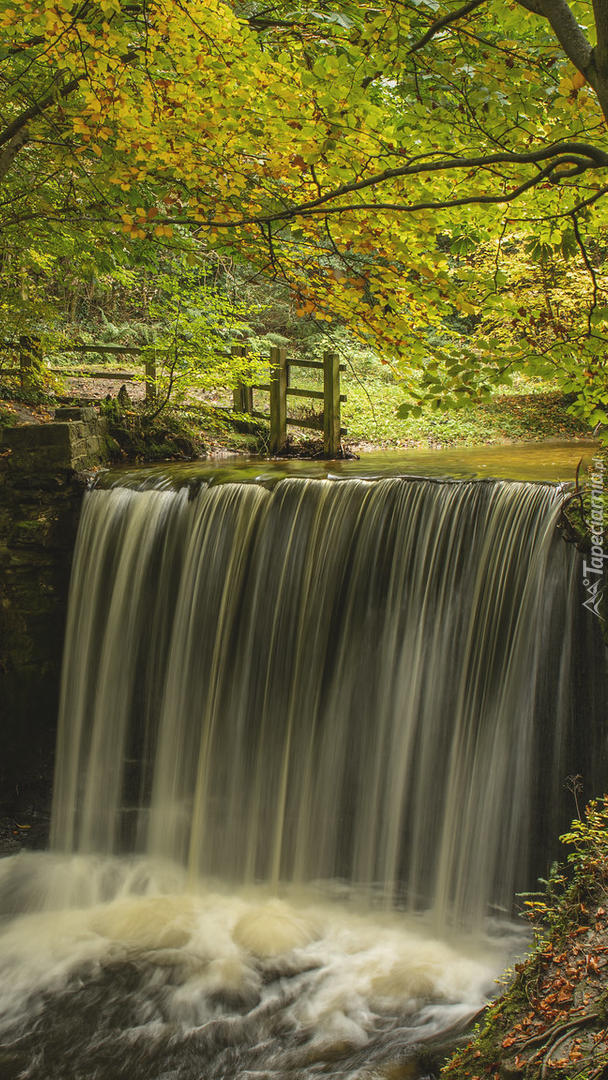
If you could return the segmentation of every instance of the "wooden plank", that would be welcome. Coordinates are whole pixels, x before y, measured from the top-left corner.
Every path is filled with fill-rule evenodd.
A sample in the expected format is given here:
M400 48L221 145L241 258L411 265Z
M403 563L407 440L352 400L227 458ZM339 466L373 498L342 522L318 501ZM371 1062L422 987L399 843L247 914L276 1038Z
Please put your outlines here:
M67 346L63 349L56 349L52 352L59 353L82 352L92 352L112 354L128 354L139 355L144 351L142 347L117 345L111 344L76 344Z
M324 400L324 392L320 390L309 389L303 389L289 388L287 391L288 396L319 399L320 400Z
M323 430L324 425L323 422L323 417L320 415L315 417L299 418L297 419L288 417L287 423L295 427L306 428L311 428L317 430Z
M325 395L324 391L312 389L294 388L286 387L286 392L287 396L301 397L306 398L312 398L320 400L324 400ZM245 389L263 392L271 392L272 388L272 384L253 384ZM344 403L347 399L346 395L341 395L340 400Z
M288 358L288 365L291 366L307 368L323 370L323 361L314 361L295 359ZM340 371L346 371L346 364L343 363L338 366Z
M339 358L336 352L326 351L323 356L324 368L324 390L325 394L324 411L324 453L326 457L332 459L337 457L340 452L340 383Z
M325 396L324 391L310 390L305 389L287 388L287 395L290 396L314 398L316 399L324 400ZM341 402L347 402L347 396L342 394L340 397Z
M143 347L108 344L78 344L66 345L63 349L51 346L45 350L47 354L60 355L78 352L88 352L112 354L126 354L141 355L145 351ZM18 351L20 345L16 342L0 341L0 350ZM215 356L231 357L231 351L217 348L211 350Z
M56 347L49 348L46 352L58 355L67 354L75 352L90 352L112 354L127 354L140 355L145 353L145 347L124 345L108 343L101 343L85 344L77 343L60 348ZM227 349L218 348L210 350L215 355L227 358L231 356L231 351Z
M296 359L288 358L288 365L290 366L306 368L323 370L323 365L322 361L313 361Z
M285 448L287 436L287 358L286 349L274 346L270 351L271 374L270 389L270 453L278 453Z
M62 367L49 367L48 369L51 373L73 378L94 378L111 380L132 381L143 381L145 375L140 371L120 371L91 369L82 367L74 368L64 366Z

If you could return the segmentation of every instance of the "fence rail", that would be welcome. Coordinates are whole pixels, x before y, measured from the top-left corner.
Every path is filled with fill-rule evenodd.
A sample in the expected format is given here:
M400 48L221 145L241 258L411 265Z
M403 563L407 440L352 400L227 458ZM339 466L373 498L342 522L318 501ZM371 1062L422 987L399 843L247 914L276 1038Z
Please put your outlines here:
M19 375L22 387L26 388L32 385L34 371L44 363L46 370L54 374L66 375L70 373L70 368L65 366L57 367L46 363L41 341L37 338L21 336L18 343L2 342L2 348L20 353L18 366L2 368L4 373ZM146 401L152 403L156 398L157 373L155 360L147 355L143 362L143 374L139 371L109 371L82 365L73 369L73 377L103 378L108 380L131 381L144 381ZM92 344L73 344L63 349L59 348L51 350L55 355L78 352L117 355L141 355L145 352L143 348L136 346L100 343Z
M347 430L341 427L341 404L347 400L346 395L340 393L340 372L346 369L344 364L340 364L338 354L331 351L324 352L322 361L311 361L288 357L285 348L272 347L270 357L270 382L249 385L242 384L235 389L233 405L236 410L270 421L270 449L272 453L279 453L287 443L287 425L323 431L325 457L332 458L339 456L342 436L347 434ZM323 371L323 390L293 387L289 385L291 366ZM287 404L290 397L323 401L323 414L313 417L298 418L289 416ZM264 413L253 408L253 391L269 393L270 405L269 413ZM233 355L243 356L245 350L238 346L233 349Z
M346 395L340 393L340 373L345 370L345 364L340 364L338 354L332 351L325 351L322 361L289 358L283 347L272 347L270 351L270 382L257 384L241 383L233 390L233 409L238 412L270 421L270 451L277 454L286 446L288 425L323 431L324 453L329 459L340 455L341 437L348 433L341 425L341 404L347 400ZM157 399L157 372L155 359L142 347L105 343L92 344L75 344L64 349L52 350L56 353L95 353L99 354L144 356L144 372L103 370L82 366L72 369L74 376L125 381L144 381L146 401L150 403ZM44 363L42 344L38 338L21 336L18 343L0 343L5 348L19 352L19 366L4 369L5 373L19 374L23 388L32 385L35 371ZM323 372L323 390L294 387L290 385L290 368L316 369ZM289 417L287 405L289 397L323 402L322 413L311 417ZM269 413L254 409L253 391L269 393ZM218 354L244 358L247 354L246 346L233 346L229 352L217 349ZM46 366L48 371L58 374L69 374L70 368Z

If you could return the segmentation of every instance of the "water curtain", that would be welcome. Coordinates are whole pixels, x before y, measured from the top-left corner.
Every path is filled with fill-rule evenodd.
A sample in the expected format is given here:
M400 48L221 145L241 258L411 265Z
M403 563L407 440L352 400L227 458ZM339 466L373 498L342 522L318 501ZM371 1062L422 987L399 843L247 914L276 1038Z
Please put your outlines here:
M439 921L480 919L491 905L510 907L514 892L534 879L561 820L564 777L573 767L592 769L599 710L575 678L583 651L596 647L590 620L579 604L577 559L555 531L561 495L554 486L501 482L442 482L393 478L376 481L283 479L270 489L255 483L172 490L95 489L86 496L75 557L66 643L53 822L53 846L67 852L145 852L183 862L193 877L210 876L237 883L329 882L367 894L373 903L432 909ZM585 751L576 735L585 715Z

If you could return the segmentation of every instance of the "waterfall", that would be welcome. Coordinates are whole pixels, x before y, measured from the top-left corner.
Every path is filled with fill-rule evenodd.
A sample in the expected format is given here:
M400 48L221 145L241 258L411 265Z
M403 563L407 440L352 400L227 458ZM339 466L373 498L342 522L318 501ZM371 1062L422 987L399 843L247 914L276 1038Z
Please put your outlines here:
M605 659L597 621L583 606L580 557L557 533L561 491L550 485L479 481L282 479L177 487L157 473L150 482L127 476L120 487L92 489L85 497L73 567L65 650L50 852L25 852L0 860L0 1071L38 1080L169 1080L236 1080L326 1077L335 1080L437 1075L444 1052L496 989L495 978L526 946L521 930L509 916L517 890L533 887L553 856L554 838L573 813L566 777L582 773L586 797L603 784Z
M273 485L230 483L176 490L94 489L86 495L75 556L65 652L52 833L56 851L90 853L138 852L177 860L191 875L241 884L330 883L384 905L432 910L438 923L481 920L491 904L509 909L515 891L530 884L560 823L566 773L581 772L592 783L599 713L575 674L594 629L579 602L578 560L555 532L561 497L557 487L509 482L448 482L392 478L375 481L284 479Z

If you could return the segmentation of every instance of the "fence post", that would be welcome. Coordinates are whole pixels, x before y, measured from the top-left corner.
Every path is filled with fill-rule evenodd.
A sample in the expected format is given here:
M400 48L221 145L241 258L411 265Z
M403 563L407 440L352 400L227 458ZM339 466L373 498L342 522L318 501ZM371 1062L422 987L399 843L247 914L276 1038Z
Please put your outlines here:
M272 347L270 351L270 362L271 366L270 379L270 453L277 453L285 448L287 436L287 354L285 347Z
M341 427L340 406L340 374L339 357L336 352L326 351L323 355L324 389L324 455L328 458L336 458L340 451L340 431Z
M40 339L22 334L19 339L20 353L20 375L21 387L25 389L31 389L40 381L38 376L40 372L43 358Z
M240 383L233 389L233 407L236 412L249 414L253 412L253 387ZM234 357L242 357L247 354L244 346L232 345L230 354Z
M157 393L156 378L156 362L155 358L146 358L145 363L145 400L147 404L153 404L156 400Z

